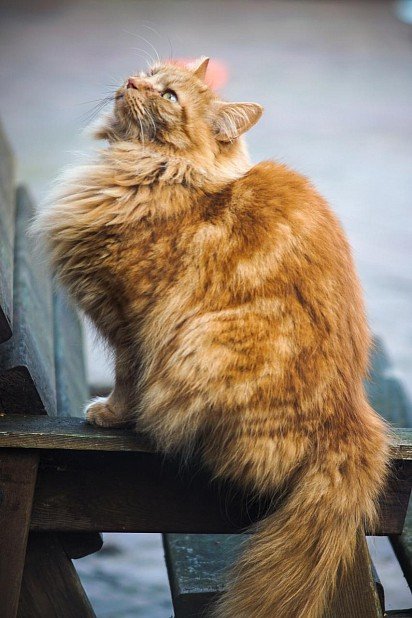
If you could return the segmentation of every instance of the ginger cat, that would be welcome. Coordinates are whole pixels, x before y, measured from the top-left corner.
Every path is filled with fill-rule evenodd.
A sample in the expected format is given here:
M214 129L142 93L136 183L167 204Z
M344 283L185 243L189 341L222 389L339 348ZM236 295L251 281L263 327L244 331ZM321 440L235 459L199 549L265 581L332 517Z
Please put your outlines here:
M92 402L86 410L89 422L104 426L132 423L152 436L162 451L189 453L195 444L211 473L269 498L280 487L289 486L288 496L279 509L261 522L234 571L229 589L214 609L215 618L320 618L333 594L338 570L351 564L357 532L375 521L377 498L385 482L388 458L388 434L383 422L367 403L362 382L367 366L370 340L360 288L347 242L337 219L307 179L281 164L267 161L251 167L241 135L257 122L263 110L257 103L224 103L203 83L208 61L204 57L194 65L184 67L165 62L130 78L118 89L113 111L103 119L96 136L109 142L91 163L68 173L47 207L38 217L35 226L47 241L54 269L81 309L90 317L116 353L116 383L110 397Z

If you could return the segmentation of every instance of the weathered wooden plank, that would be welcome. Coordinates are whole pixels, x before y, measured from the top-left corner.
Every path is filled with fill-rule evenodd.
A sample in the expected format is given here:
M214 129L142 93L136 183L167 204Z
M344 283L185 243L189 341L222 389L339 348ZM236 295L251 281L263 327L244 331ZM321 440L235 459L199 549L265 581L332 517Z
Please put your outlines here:
M0 122L0 343L10 338L12 333L13 307L13 261L14 239L15 206L14 189L14 158L3 128Z
M85 593L73 564L65 552L57 535L50 533L31 533L29 538L21 588L21 592L17 618L94 618L95 614Z
M194 618L207 614L207 612L224 590L226 585L225 574L241 552L243 544L250 539L250 535L186 534L163 534L163 541L167 569L174 610L175 618Z
M102 531L210 533L237 533L262 517L269 507L238 493L233 485L212 483L208 473L196 468L194 461L186 468L180 463L156 453L56 451L42 455L33 507L31 526L33 530ZM408 461L400 463L405 467L393 475L388 489L383 499L380 520L374 534L399 533L403 525L412 479L412 464Z
M79 317L75 309L69 302L63 290L58 288L53 295L54 323L54 348L57 406L57 415L65 417L70 416L80 416L89 396L86 379L83 347L82 330Z
M20 188L17 193L17 200L13 300L13 337L0 347L0 407L7 413L30 413L41 414L47 412L55 415L56 404L54 362L52 301L51 280L44 260L35 245L34 239L27 235L27 230L34 213L32 203L25 189Z
M33 530L121 531L136 532L163 531L230 532L237 523L237 530L251 522L250 518L240 513L239 501L232 500L232 508L228 507L227 518L223 512L223 503L230 501L230 491L226 491L221 505L219 498L219 489L211 484L209 475L199 471L183 469L178 462L166 459L159 454L141 453L126 453L63 451L57 451L43 458L37 485L31 524Z
M401 534L395 535L389 535L389 539L391 543L405 578L411 591L412 591L412 503L410 503L407 512L404 526Z
M39 456L37 452L24 451L2 450L0 454L0 600L1 616L5 618L12 618L16 616L25 557L31 510Z
M345 574L341 575L338 581L336 592L330 606L325 614L324 618L349 618L349 616L367 618L381 618L383 615L383 608L380 602L377 586L374 580L369 553L364 535L359 533L357 543L355 554L356 557L353 566Z
M412 592L412 503L407 512L404 528L400 536L390 536L390 540L401 567L406 580Z
M250 535L204 535L182 534L163 534L166 561L175 614L175 618L196 618L207 613L226 587L225 575L243 549L244 544L250 540ZM360 534L357 551L357 558L352 570L340 579L335 597L324 618L347 618L352 615L364 618L378 618L382 616L382 608L377 591L364 536ZM276 573L272 575L275 581Z
M411 493L412 467L412 462L398 460L393 462L391 473L386 488L380 498L379 508L381 525L384 521L385 531L386 534L400 534L403 529Z
M385 607L385 592L383 586L376 569L374 563L373 563L369 553L369 549L366 544L366 548L369 559L369 563L371 568L372 576L380 604L380 606L384 611Z
M400 381L394 377L392 367L388 355L382 342L378 339L375 343L374 352L372 359L372 371L369 386L370 399L372 404L392 426L412 427L412 405L404 388ZM408 509L402 534L398 536L390 536L390 540L409 586L412 591L412 503Z
M126 429L108 429L100 428L87 424L83 418L50 418L46 416L35 416L7 415L0 418L0 447L14 447L34 449L48 449L114 451L156 452L154 447L146 437ZM404 453L404 444L400 448Z
M102 428L90 425L82 418L73 417L69 418L50 418L46 416L18 415L7 415L0 418L0 448L7 448L14 447L36 449L47 449L115 451L155 452L155 447L144 434L134 433L132 429ZM412 429L393 429L392 458L396 460L412 461Z

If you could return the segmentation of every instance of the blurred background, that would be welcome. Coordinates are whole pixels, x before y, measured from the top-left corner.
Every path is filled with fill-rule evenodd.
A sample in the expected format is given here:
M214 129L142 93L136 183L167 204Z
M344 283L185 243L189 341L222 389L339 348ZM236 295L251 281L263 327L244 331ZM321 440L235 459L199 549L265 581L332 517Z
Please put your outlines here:
M332 204L350 239L365 293L371 329L385 340L397 373L409 387L412 383L412 276L411 267L412 241L411 208L412 182L412 3L383 1L200 1L16 1L0 4L0 115L17 158L19 179L28 184L37 202L42 200L58 171L94 146L83 132L97 103L128 75L143 68L155 58L212 56L222 96L230 100L257 101L265 106L265 115L247 137L253 162L272 157L286 163L308 176ZM103 551L76 564L99 618L120 617L165 618L172 613L159 535L107 535ZM389 609L411 604L411 598L384 538L370 542L386 590ZM86 329L88 374L92 393L108 391L112 378L110 359L88 325Z

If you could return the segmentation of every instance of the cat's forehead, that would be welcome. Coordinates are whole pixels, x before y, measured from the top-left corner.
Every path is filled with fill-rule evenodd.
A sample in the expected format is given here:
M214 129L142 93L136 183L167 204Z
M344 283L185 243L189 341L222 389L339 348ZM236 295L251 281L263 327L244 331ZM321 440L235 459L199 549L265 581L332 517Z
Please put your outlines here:
M148 79L157 84L181 86L183 87L189 84L195 84L199 85L199 80L197 80L190 69L183 66L170 63L160 63L154 65L147 70L139 73L140 77ZM204 87L200 90L207 90L207 86L205 84Z

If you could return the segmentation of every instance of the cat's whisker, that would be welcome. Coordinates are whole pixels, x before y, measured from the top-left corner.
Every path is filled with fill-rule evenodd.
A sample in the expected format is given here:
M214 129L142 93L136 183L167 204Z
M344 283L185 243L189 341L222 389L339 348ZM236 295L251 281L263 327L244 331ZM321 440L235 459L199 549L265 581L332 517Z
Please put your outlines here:
M162 36L166 37L169 44L169 60L172 60L173 56L173 49L171 40L168 34L163 35L157 30L149 25L143 24L142 23L142 27L148 29L159 37L159 39L162 39Z
M76 105L84 105L94 103L101 103L102 101L102 99L94 99L96 100L85 101L76 103Z
M146 58L144 59L148 67L154 64L155 62L155 60L151 54L146 50L142 48L136 47L135 47L130 48L134 51L141 52L141 53L146 54Z
M90 122L90 121L94 119L105 106L110 102L114 100L114 97L106 97L98 102L90 111L85 113L82 117L85 120Z
M153 51L155 55L155 57L154 57L146 50L142 50L144 49L136 48L145 53L150 57L150 63L151 65L155 64L157 58L157 62L160 63L160 57L157 50L151 42L143 36L136 33L131 32L127 30L123 30L125 33L140 39L141 40L149 46Z
M86 125L92 123L98 115L104 108L108 103L115 101L115 96L111 95L99 100L96 105L92 107L92 109L81 116L81 119Z
M153 44L147 39L141 35L137 34L133 35L140 39L144 42L152 49L155 54L158 63L160 63L161 62L160 57L157 50Z
M152 32L161 39L162 37L162 36L159 31L154 28L153 27L146 24L141 24L142 27L148 29L146 30L150 30Z

